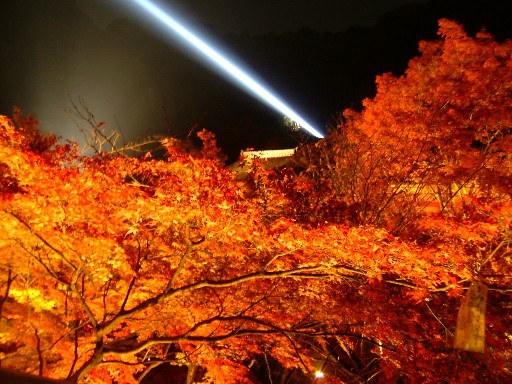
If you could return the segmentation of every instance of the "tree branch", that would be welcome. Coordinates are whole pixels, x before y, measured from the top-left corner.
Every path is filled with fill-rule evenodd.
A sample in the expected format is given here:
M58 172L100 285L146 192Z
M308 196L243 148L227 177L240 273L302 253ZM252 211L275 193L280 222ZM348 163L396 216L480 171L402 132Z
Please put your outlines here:
M82 307L86 313L92 326L97 330L98 323L92 311L86 302L84 298L80 292L77 286L77 282L81 274L82 274L83 264L80 265L74 274L70 286L71 290L74 294Z
M172 288L178 276L181 272L189 255L191 254L194 248L200 242L192 242L190 235L190 224L187 222L185 230L186 234L187 248L185 252L182 256L176 269L173 275L169 281L164 291L165 292L169 292Z
M11 268L8 268L7 285L6 287L4 296L1 298L0 303L0 320L2 319L3 313L3 307L9 295L11 285L17 277L17 274L13 276L12 277L12 272Z
M62 258L71 268L76 270L76 268L66 256L59 250L50 244L49 242L36 232L35 232L29 224L17 214L11 211L4 210L4 213L5 212L14 218L29 230L30 234L31 233L45 245Z
M198 322L187 331L179 335L163 337L155 337L141 342L135 345L131 344L129 347L121 345L119 341L110 342L104 346L104 351L105 355L113 354L122 356L136 354L154 345L175 343L182 341L209 342L217 342L236 337L279 334L285 335L288 339L291 335L311 337L338 336L354 337L363 340L377 346L392 350L392 348L384 346L377 342L358 334L341 331L316 331L312 330L308 331L296 329L293 326L287 329L279 327L268 322L249 316L215 316L208 319ZM219 335L193 335L202 327L214 323L214 322L229 323L242 322L248 324L252 324L254 328L241 328L235 325L235 329L226 333Z

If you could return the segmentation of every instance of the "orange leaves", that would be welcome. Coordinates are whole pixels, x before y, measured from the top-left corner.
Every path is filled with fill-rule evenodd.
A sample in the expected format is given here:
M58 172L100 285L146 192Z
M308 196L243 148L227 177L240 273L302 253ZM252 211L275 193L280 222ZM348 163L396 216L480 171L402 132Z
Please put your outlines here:
M509 62L511 53L510 43L498 44L480 36L475 39L466 36L461 26L447 20L440 20L440 32L445 41L424 43L420 45L423 56L412 60L405 75L399 78L395 78L388 74L377 78L378 93L375 98L365 102L364 120L366 132L370 134L388 129L394 126L424 126L421 122L429 122L428 128L438 130L442 134L451 130L450 124L457 128L453 133L464 139L464 150L468 150L475 132L486 126L492 130L496 129L497 116L501 119L507 119L510 114L503 109L511 110L510 98L497 95L503 86L510 87L511 75L505 63ZM470 135L464 135L460 128L471 129ZM491 113L494 108L499 114Z
M397 233L410 231L422 215L432 213L433 201L438 200L442 213L458 214L467 207L464 199L486 193L496 195L510 189L510 165L503 145L510 137L505 128L511 126L512 102L509 91L512 86L512 73L509 67L512 57L512 42L497 43L483 33L474 38L467 36L460 25L447 20L440 20L440 33L444 40L420 43L421 56L411 60L405 75L398 77L388 74L377 77L377 95L372 99L365 100L362 113L348 110L344 112L345 120L340 122L339 131L327 138L328 143L320 143L326 153L321 153L318 160L324 164L325 172L319 179L328 182L336 198L347 204L346 220L354 224L368 224L380 226ZM321 173L321 168L316 167L313 172Z
M422 302L427 296L428 298L428 291L420 289L415 289L408 292L408 296L410 297L413 302L418 303Z
M505 285L502 275L510 275L510 131L511 102L510 43L497 44L485 35L469 38L458 25L442 20L440 32L445 40L421 44L422 56L412 60L404 77L384 75L378 78L376 98L364 101L364 112L347 111L339 130L315 145L297 150L303 167L270 170L255 161L246 179L237 181L234 174L222 165L213 134L203 130L197 134L204 144L201 151L175 139L164 139L165 159L150 155L134 158L101 154L88 158L80 157L73 145L39 149L36 136L3 120L0 135L0 249L4 257L0 262L0 285L10 299L1 301L3 324L14 324L7 331L6 342L17 340L16 329L23 329L27 369L35 370L40 357L50 372L83 376L93 368L86 380L130 382L147 355L180 364L200 364L212 380L242 382L250 375L249 365L271 350L275 366L302 367L295 354L300 351L307 366L318 350L367 364L379 358L388 375L415 375L446 359L460 365L460 361L446 351L447 339L454 326L454 304L467 282L477 276L499 288ZM43 353L39 355L27 318L45 333L41 340ZM510 319L493 315L494 330L510 325ZM7 351L14 368L24 367ZM327 359L337 373L334 355ZM77 346L76 360L68 355ZM420 369L413 361L426 361ZM502 331L494 340L504 340Z
M246 366L242 364L238 364L229 359L219 358L212 362L207 365L207 370L206 379L212 382L220 382L228 384L249 384L253 382L248 378L249 370Z

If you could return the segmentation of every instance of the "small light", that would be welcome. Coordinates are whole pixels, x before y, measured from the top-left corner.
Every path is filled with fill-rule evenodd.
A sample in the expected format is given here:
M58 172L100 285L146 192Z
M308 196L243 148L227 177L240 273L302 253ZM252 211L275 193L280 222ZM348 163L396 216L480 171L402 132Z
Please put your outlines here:
M324 373L321 371L316 371L315 376L317 378L322 378L324 377Z

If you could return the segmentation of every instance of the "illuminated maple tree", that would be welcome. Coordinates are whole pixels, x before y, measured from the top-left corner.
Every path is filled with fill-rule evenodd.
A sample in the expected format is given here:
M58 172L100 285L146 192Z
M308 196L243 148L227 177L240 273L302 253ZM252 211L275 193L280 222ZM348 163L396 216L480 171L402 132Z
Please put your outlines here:
M327 141L318 142L323 154L316 154L316 170L328 182L336 195L341 196L352 214L351 223L384 226L397 233L414 217L409 209L421 210L435 200L443 211L455 208L455 198L470 194L488 196L493 200L496 193L509 194L512 186L510 176L511 160L508 155L511 141L511 122L512 100L509 95L512 76L510 57L512 45L509 41L501 44L492 40L491 36L482 31L474 39L466 35L461 26L447 20L441 20L439 33L443 40L419 43L421 55L411 60L405 74L397 78L390 73L377 77L377 93L374 98L364 100L362 113L351 110L345 110L337 128Z
M201 131L202 149L190 151L180 142L170 138L160 141L165 155L126 156L92 119L94 156L81 156L75 144L59 144L54 137L39 134L35 121L17 112L12 120L0 118L0 355L3 367L73 382L94 383L133 383L148 377L153 369L167 365L188 367L188 382L242 383L275 381L277 374L303 382L315 380L315 371L323 371L322 382L506 382L512 376L510 290L512 272L510 223L512 210L510 198L511 43L496 43L485 32L469 38L457 24L442 20L440 31L443 40L421 44L422 56L413 59L404 77L380 76L376 98L366 101L363 112L346 111L341 128L313 147L303 148L306 170L267 170L256 162L244 181L223 165L213 134ZM486 353L474 354L452 349L458 308L465 290L474 279L488 286Z
M510 309L509 302L511 275L511 250L512 132L512 41L497 43L488 33L480 32L474 38L467 36L461 26L448 20L439 20L441 40L420 43L421 55L411 60L405 74L399 77L387 74L377 78L377 92L375 98L363 101L363 111L345 110L338 125L325 140L303 148L300 155L305 171L286 183L275 181L293 201L286 210L298 220L315 225L326 223L345 223L351 226L368 225L385 229L406 241L420 245L425 253L415 254L419 275L430 276L434 285L454 283L447 292L451 298L475 281L491 286L490 297L492 304L487 306L487 330L500 330L486 341L499 341L493 353L487 353L488 361L503 362L502 355L510 359L510 334ZM454 324L454 302L436 312L432 310L433 299L451 301L432 293L435 287L423 292L415 291L418 300L428 300L430 316L441 313ZM420 273L423 263L442 267L436 272ZM447 265L437 257L440 251L451 260ZM506 366L500 371L510 376L510 366ZM446 268L450 263L459 272ZM450 334L455 331L446 327L445 331ZM421 383L429 378L421 376ZM484 380L473 376L470 380Z

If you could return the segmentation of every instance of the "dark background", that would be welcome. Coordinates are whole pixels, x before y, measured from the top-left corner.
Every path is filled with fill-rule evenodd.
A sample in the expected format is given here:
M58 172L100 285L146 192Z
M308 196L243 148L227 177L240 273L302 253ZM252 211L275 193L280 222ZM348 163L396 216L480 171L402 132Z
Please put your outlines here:
M294 147L300 138L283 125L283 117L238 89L182 50L181 46L155 32L149 23L142 23L130 13L117 13L113 2L102 8L90 0L8 0L0 4L0 114L10 115L14 104L40 119L43 130L56 132L66 138L82 139L67 113L71 103L83 99L97 119L122 130L127 140L150 134L186 135L192 127L206 128L216 133L221 147L233 159L244 148L268 149ZM250 7L238 18L236 13L244 9L230 9L228 0L219 1L213 12L212 2L191 0L188 7L180 8L192 24L234 53L313 125L325 132L336 116L347 107L360 108L362 98L374 96L376 75L390 71L398 75L403 73L409 59L416 55L419 40L436 39L437 19L444 17L461 22L470 35L484 27L500 41L512 36L512 1L496 0L469 0L391 1L387 7L371 7L371 1L360 2L368 9L353 9L349 15L336 15L333 1L321 0L324 5L312 13L311 2L274 2L280 5L274 10L263 0L260 12ZM309 3L300 9L300 3Z

